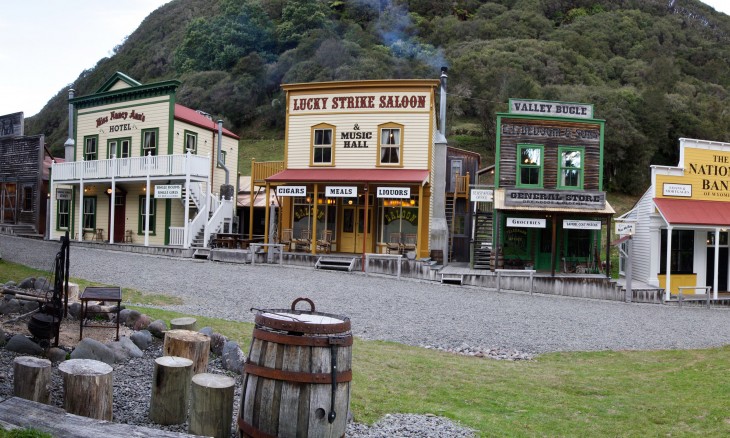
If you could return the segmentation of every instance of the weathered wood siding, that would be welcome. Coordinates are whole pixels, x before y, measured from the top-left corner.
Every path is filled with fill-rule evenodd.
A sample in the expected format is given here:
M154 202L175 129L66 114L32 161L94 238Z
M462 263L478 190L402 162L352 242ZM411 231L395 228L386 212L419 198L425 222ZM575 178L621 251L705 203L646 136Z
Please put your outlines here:
M41 211L45 211L45 196L43 192L42 176L44 152L44 135L35 136L7 137L0 139L0 191L5 184L15 185L15 197L14 214L4 210L0 214L6 213L0 222L22 225L31 225L39 233L43 232L45 217L41 217ZM23 208L24 201L23 196L25 187L31 188L33 196L32 209Z

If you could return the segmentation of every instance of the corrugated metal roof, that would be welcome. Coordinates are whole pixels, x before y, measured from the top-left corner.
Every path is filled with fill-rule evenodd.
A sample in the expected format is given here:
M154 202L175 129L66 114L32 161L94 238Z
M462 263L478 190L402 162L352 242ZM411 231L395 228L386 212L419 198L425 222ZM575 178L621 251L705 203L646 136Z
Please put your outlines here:
M689 199L677 199L655 198L654 203L659 210L663 218L671 225L717 226L726 227L730 227L730 202L693 200Z

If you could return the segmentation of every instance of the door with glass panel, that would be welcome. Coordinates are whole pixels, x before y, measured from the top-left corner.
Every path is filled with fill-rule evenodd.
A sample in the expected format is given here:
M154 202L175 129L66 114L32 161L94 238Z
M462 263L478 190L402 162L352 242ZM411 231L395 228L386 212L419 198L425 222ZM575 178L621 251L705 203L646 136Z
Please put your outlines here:
M364 244L367 252L372 246L373 225L371 209L369 209L367 229L367 233L365 233L365 208L362 206L343 206L343 214L341 238L341 245L337 248L342 252L360 253L364 251L363 246Z

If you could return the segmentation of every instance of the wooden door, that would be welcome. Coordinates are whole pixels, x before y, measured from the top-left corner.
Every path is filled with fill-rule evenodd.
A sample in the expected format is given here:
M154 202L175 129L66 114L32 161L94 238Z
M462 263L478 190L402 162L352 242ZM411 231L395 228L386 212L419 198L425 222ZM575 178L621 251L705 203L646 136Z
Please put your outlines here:
M339 252L363 253L363 244L368 252L372 246L372 237L373 223L371 212L368 217L368 226L367 237L365 231L365 208L362 206L345 206L343 209L343 214L341 238L341 242L338 246Z
M114 197L115 206L114 215L114 243L120 243L124 241L126 224L126 193L117 193ZM108 229L111 230L111 224L109 222ZM110 207L110 212L109 217L111 217L111 204ZM106 233L111 233L110 230Z

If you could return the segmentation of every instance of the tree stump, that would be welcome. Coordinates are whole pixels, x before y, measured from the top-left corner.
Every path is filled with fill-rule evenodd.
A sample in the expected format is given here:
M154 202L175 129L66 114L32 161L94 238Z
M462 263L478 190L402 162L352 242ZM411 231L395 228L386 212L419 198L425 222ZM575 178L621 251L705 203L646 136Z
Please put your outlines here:
M196 330L196 319L191 317L182 317L180 318L172 319L170 323L171 325L171 329L189 330L194 331Z
M21 356L14 359L14 395L25 399L46 404L50 404L50 392L52 384L51 379L51 363L49 360L30 356Z
M231 436L231 427L233 412L234 389L235 383L233 378L223 375L207 373L195 374L192 379L190 413L188 427L188 433L196 435L212 436L218 438L227 438Z
M163 355L168 356L174 356L186 358L193 361L193 374L203 373L207 371L208 359L210 351L210 338L203 334L197 332L186 330L170 330L165 333L163 348Z
M63 377L64 387L64 409L69 413L97 419L111 421L113 404L112 367L103 362L89 359L70 359L59 364L58 369Z
M187 416L190 389L190 382L193 375L192 371L193 363L191 359L173 356L163 356L155 359L149 415L150 420L158 424L167 425L184 423Z

